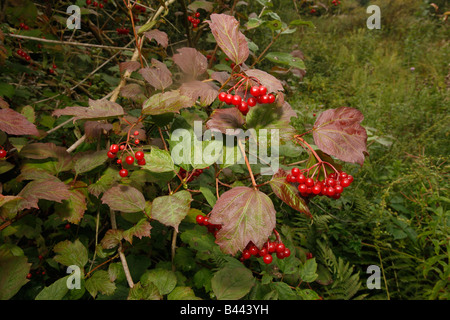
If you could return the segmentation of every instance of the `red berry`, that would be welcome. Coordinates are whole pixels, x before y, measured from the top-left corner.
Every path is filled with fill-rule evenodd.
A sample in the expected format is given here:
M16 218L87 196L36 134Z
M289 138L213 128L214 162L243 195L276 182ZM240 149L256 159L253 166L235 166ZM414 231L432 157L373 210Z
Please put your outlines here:
M225 103L229 105L231 104L233 99L233 95L231 94L227 94L225 98Z
M266 95L267 91L267 88L265 86L261 86L259 87L260 95Z
M257 104L257 100L253 97L251 97L247 99L247 104L251 107L255 106Z
M291 169L291 173L292 175L297 177L298 176L300 175L300 171L299 168L295 167Z
M126 149L125 148L125 145L120 145L119 149L122 150Z
M276 252L284 252L285 248L285 245L283 243L279 243L276 247Z
M296 183L297 181L297 177L291 174L288 174L287 179L288 182L292 183Z
M136 145L140 143L140 140L138 139L137 138L134 142Z
M333 196L335 193L335 189L332 187L328 187L326 193L328 196Z
M314 185L314 180L311 178L307 178L305 182L306 186L309 187L313 187Z
M274 103L276 99L275 95L271 94L268 95L269 101L268 103L272 104L273 103Z
M145 159L141 159L137 161L138 165L140 165L141 166L146 164L146 160Z
M30 279L32 276L31 272L30 274L29 272L26 277L28 279Z
M298 189L299 192L302 193L302 194L307 192L307 188L309 188L305 185L307 184L299 184Z
M3 158L5 158L7 154L7 152L5 150L1 149L0 152L0 159Z
M306 182L306 178L304 174L300 173L297 177L297 181L298 183L303 184Z
M341 180L347 178L348 178L348 174L345 172L340 172L339 179Z
M193 25L193 28L197 28L198 26L198 24L197 23L193 23L192 27Z
M259 249L254 245L252 245L249 249L250 254L255 256L259 253Z
M209 218L206 216L205 216L203 221L203 225L206 226L210 225L209 224Z
M89 5L91 5L92 1L93 0L86 0L86 4Z
M98 5L98 4L95 0L93 3L94 8L95 7L99 6Z
M242 101L238 107L239 111L244 114L244 115L248 113L249 109L248 104L246 102Z
M275 252L276 250L276 244L273 242L269 242L267 245L268 252L271 253Z
M57 68L56 64L53 64L52 68L53 66L53 69L55 69Z
M218 97L221 102L225 102L227 95L227 93L225 92L221 92Z
M344 188L349 186L350 184L350 180L347 178L344 179L340 181L340 185Z
M100 10L101 9L105 6L101 3L99 5Z
M139 151L135 153L135 158L138 160L140 160L144 158L144 152L140 151Z
M126 169L122 169L119 171L119 175L122 177L126 177L128 174L128 170Z
M341 194L343 191L343 186L339 185L337 185L333 188L335 189L335 193L337 194Z
M260 95L260 87L258 86L253 86L252 88L251 86L250 93L251 95L255 97L261 96Z
M280 252L276 252L276 254L277 258L282 259L284 258L284 251Z
M259 249L259 254L262 258L263 257L267 254L268 254L268 249L265 247L263 247L263 249L262 247L260 251Z
M332 178L328 178L327 180L326 178L326 184L329 186L334 187L336 185L336 181Z
M139 135L139 131L135 131L134 134L134 136L138 136Z
M113 153L117 153L119 150L119 146L116 144L112 144L110 147L110 151Z
M204 216L202 215L197 215L196 220L196 222L200 225L202 225L204 221Z
M268 254L266 254L263 256L263 260L265 264L270 264L272 261L273 260L272 255Z
M285 248L284 253L283 251L284 257L285 258L286 258L290 256L291 252L289 248Z
M320 184L316 184L312 189L312 193L317 195L318 193L319 195L322 189L321 185Z
M232 104L236 106L240 105L242 101L241 97L238 95L234 95L232 99Z
M268 95L261 95L260 98L260 102L263 104L267 104L269 103L269 99Z
M243 259L247 260L248 259L252 256L251 255L249 251L245 249L244 251L243 249L242 255Z
M108 158L112 159L116 157L116 154L110 151L109 150L107 154Z
M196 18L199 18L200 17L200 13L198 12L196 12L195 15Z
M53 69L49 69L49 73L52 74L54 74L54 70Z
M43 258L42 254L41 256L40 254L38 257L39 260L42 260Z
M126 158L126 162L130 165L133 164L135 159L131 156L127 156Z
M71 227L71 226L68 222L65 226L65 229L70 229Z
M347 178L351 185L351 183L352 183L354 179L352 175L348 175L348 177Z
M122 160L120 159L118 159L117 162L117 164L122 164Z

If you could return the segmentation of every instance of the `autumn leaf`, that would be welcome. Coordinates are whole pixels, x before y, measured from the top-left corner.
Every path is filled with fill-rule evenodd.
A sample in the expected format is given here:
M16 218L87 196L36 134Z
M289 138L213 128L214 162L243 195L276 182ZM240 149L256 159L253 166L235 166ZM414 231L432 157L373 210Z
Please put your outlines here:
M221 195L210 214L209 223L222 225L216 236L216 242L224 252L233 255L240 251L244 250L247 245L251 240L258 248L261 248L273 231L276 223L276 212L270 198L265 194L258 190L247 187L235 187Z
M207 69L208 63L206 57L194 48L185 47L177 50L177 54L173 55L173 60L180 68L183 72L191 76L195 79L199 75L203 74Z
M173 84L172 78L172 74L164 63L154 59L151 60L152 67L142 68L139 72L145 80L157 90L163 90Z
M245 122L244 116L242 114L237 108L227 108L223 109L218 109L214 110L211 116L210 120L207 121L206 125L207 129L219 131L224 134L234 135L239 133L242 129Z
M239 31L240 24L233 16L222 14L214 14L216 13L210 15L210 21L206 21L208 22L214 37L217 43L224 53L237 65L244 63L247 59L249 55L249 50L248 43L243 33Z
M36 127L33 123L29 122L25 116L11 109L8 108L4 109L0 109L0 130L12 135L30 135L39 136L39 133Z
M114 102L105 99L95 100L89 99L89 107L82 107L78 106L55 110L52 114L54 116L70 115L76 118L73 120L80 119L104 119L106 118L123 116L124 112L123 108L118 104Z
M119 184L113 187L106 191L101 199L102 203L106 204L113 210L114 210L126 213L131 213L144 211L145 207L145 199L143 195L140 191L133 187Z
M357 163L362 166L367 152L367 132L360 124L364 118L363 114L359 110L348 107L342 107L335 109L330 109L320 114L315 123L313 129L313 136L316 146L324 152L346 162Z

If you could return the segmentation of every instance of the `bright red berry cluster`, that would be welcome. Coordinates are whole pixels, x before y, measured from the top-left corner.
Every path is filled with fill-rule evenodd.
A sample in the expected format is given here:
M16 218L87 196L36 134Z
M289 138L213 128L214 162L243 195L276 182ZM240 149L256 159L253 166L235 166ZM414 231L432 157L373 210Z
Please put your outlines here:
M128 35L130 31L129 28L117 28L116 30L119 35Z
M208 228L208 232L212 233L215 237L217 233L221 228L222 227L221 225L211 224L209 221L209 220L208 216L201 215L197 215L196 220L197 223L201 226L205 226Z
M104 4L108 3L108 0L103 0L103 3L98 3L100 2L90 0L86 0L86 5L91 5L91 4L95 7L99 7L100 9L104 8Z
M141 166L146 164L144 156L144 152L140 150L135 152L132 150L131 145L137 145L140 143L139 139L135 139L133 144L125 141L118 144L112 144L107 154L108 158L112 159L116 158L118 153L120 152L120 155L116 162L123 168L119 171L119 175L122 177L128 176L128 170L123 167L123 160L125 155L125 162L130 165L134 164L135 161L137 161L137 164ZM135 130L134 135L131 135L132 139L139 135L139 132ZM127 153L128 155L124 154Z
M188 16L188 20L192 25L193 28L197 28L201 21L199 18L200 17L200 13L199 12L195 12L192 16Z
M249 97L246 102L242 99L240 95L234 94L234 95L228 92L221 92L218 97L221 102L224 102L229 105L233 105L237 107L242 114L246 115L248 112L250 107L254 107L257 103L262 104L274 103L276 98L272 93L267 94L267 87L260 85L262 86L252 86L250 90L251 97Z
M307 174L305 175L300 169L295 167L296 168L292 168L291 173L286 176L286 181L292 183L298 183L298 189L300 193L303 197L312 197L318 195L326 196L335 199L339 199L344 189L349 186L353 181L353 176L349 175L345 172L342 171L335 173L328 174L323 180L313 179L312 177L308 177L307 170L302 170Z
M332 3L336 6L342 3L338 0L333 0Z
M7 154L7 151L2 148L4 147L0 146L0 159L5 158Z
M145 13L146 12L146 8L145 7L138 4L137 3L134 7L134 9L141 12L141 13Z
M273 242L268 240L260 250L251 241L243 251L240 260L243 261L247 260L253 256L258 257L262 257L264 263L269 264L273 261L272 254L276 254L278 259L283 259L289 257L291 253L290 249L285 246L281 241L275 241Z

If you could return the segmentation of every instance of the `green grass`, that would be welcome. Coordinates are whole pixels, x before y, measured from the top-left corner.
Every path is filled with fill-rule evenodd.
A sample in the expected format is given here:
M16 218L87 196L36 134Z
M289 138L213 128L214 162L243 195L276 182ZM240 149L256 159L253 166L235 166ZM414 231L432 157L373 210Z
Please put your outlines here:
M359 109L366 116L362 124L369 130L369 156L362 168L351 164L345 167L357 178L351 194L345 195L337 204L323 199L313 202L312 209L316 215L332 217L325 227L325 237L335 252L353 263L364 280L366 267L371 264L382 265L384 273L382 289L378 291L362 290L371 298L450 298L448 285L450 244L448 238L450 224L448 184L449 153L448 132L449 126L450 48L448 25L428 15L426 6L420 1L371 1L380 5L382 14L382 30L367 30L365 7L360 7L356 1L346 1L342 14L309 18L317 28L304 28L291 37L281 38L276 45L276 51L299 49L304 53L307 72L304 78L286 77L290 87L288 100L302 119L294 123L300 132L305 130L300 124L305 118L311 126L316 118L312 115L326 109L346 106ZM284 22L299 18L293 6L291 10L284 10ZM289 1L284 1L286 7L293 4Z

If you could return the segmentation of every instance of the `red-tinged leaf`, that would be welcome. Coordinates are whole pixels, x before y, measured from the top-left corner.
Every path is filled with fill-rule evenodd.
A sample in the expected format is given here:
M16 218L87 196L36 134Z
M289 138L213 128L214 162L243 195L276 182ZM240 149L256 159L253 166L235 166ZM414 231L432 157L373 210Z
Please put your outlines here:
M157 90L163 90L170 86L173 82L171 73L165 64L155 59L151 59L151 63L153 67L147 67L139 70L139 74L141 74L144 79Z
M169 41L168 36L165 32L155 29L152 30L144 33L144 34L149 40L150 41L153 39L160 45L165 48L167 48L168 44Z
M4 98L0 96L0 108L9 108L9 103L3 99Z
M194 48L185 47L177 50L177 54L173 55L173 60L180 68L183 72L195 79L199 75L203 74L207 70L208 62L206 57Z
M53 143L32 143L24 146L21 150L20 155L27 158L40 160L49 158L66 159L71 158L70 154L68 154L66 148L59 146L57 146Z
M250 77L253 77L259 80L260 83L267 88L267 92L270 93L275 93L279 91L283 91L284 89L282 84L281 81L264 71L257 69L251 69L245 71L246 75ZM257 85L258 83L257 81L253 80L251 81L252 85Z
M117 246L123 238L123 230L113 229L109 229L105 234L103 238L100 243L101 245L104 249L111 249Z
M93 141L99 138L103 131L106 133L113 129L112 128L112 124L108 123L103 123L96 121L86 121L84 127L87 141Z
M132 244L133 237L137 237L137 238L141 239L144 237L150 237L150 232L152 228L152 227L149 221L145 218L143 218L135 225L129 229L124 231L123 234L123 238L131 244Z
M68 115L75 116L74 120L79 119L104 119L106 118L123 116L124 112L123 108L118 104L114 102L105 99L95 100L89 99L89 107L67 107L63 109L54 110L53 115L58 117L64 115Z
M192 200L191 194L187 191L183 190L167 196L161 196L154 199L152 204L151 211L151 218L157 220L163 224L174 228L178 233L178 226L188 213L190 208L190 204Z
M141 66L141 64L139 62L135 61L125 61L127 62L121 62L119 65L119 69L121 74L122 73L125 71L132 72L138 70Z
M118 211L126 213L132 213L137 212L144 211L145 207L145 199L143 195L140 191L133 187L124 185L116 185L105 192L101 199L103 204L107 204L112 210Z
M247 245L251 240L258 248L262 247L272 233L276 223L276 212L270 198L265 194L258 190L247 187L235 187L221 195L210 214L210 223L214 224L218 224L222 226L216 236L216 242L221 248L223 252L233 255L240 251L244 250Z
M87 208L86 197L86 193L85 191L87 186L84 182L78 181L72 186L73 190L69 190L70 194L69 199L65 200L60 204L55 204L55 211L62 219L74 224L78 224L82 219Z
M304 199L300 195L298 190L295 186L285 180L288 174L288 173L282 169L279 169L277 173L275 173L269 183L275 195L295 210L305 214L309 217L312 218L310 211L306 204Z
M244 63L247 59L249 55L249 50L248 43L243 33L239 32L239 22L232 16L224 14L214 14L216 13L210 15L210 21L207 21L209 25L217 43L224 53L237 65Z
M313 135L314 141L318 148L324 152L343 161L363 165L365 157L367 153L367 132L360 124L364 118L363 114L359 110L348 107L339 107L341 108L327 110L320 114L315 123L313 129Z
M201 106L205 107L213 103L216 98L217 98L218 94L218 88L213 84L208 82L196 81L192 81L183 83L179 90L182 95L189 97L194 101L199 100Z
M19 182L21 182L27 180L53 180L58 181L59 179L58 178L47 171L43 169L33 168L27 167L29 168L25 168L21 170L21 174L15 179Z
M151 96L144 104L142 113L145 115L156 115L166 113L179 113L180 109L191 107L194 103L191 98L185 96L181 94L179 90L173 90L162 93L158 93Z
M219 109L214 110L211 116L210 120L207 121L206 125L207 129L219 131L224 134L235 135L239 133L242 129L245 123L245 119L241 112L237 108L231 107L233 108Z
M38 200L43 199L60 203L64 200L69 199L70 195L69 189L67 185L62 182L58 180L59 181L53 180L35 180L30 182L19 192L18 196L23 198L18 209L19 211L25 209L34 208L38 208Z
M87 172L94 169L99 166L105 163L108 159L106 150L102 150L98 151L89 151L81 153L76 154L73 159L75 163L74 168L77 175Z
M30 135L39 136L39 133L36 127L33 123L29 122L25 116L11 109L8 108L4 109L0 109L0 130L12 135Z
M224 71L216 71L211 74L211 79L212 79L219 82L222 86L230 77L230 75L228 72Z
M120 91L121 96L127 98L135 100L135 101L140 99L143 95L143 90L141 86L137 84L133 83L129 84L128 84L121 88Z

